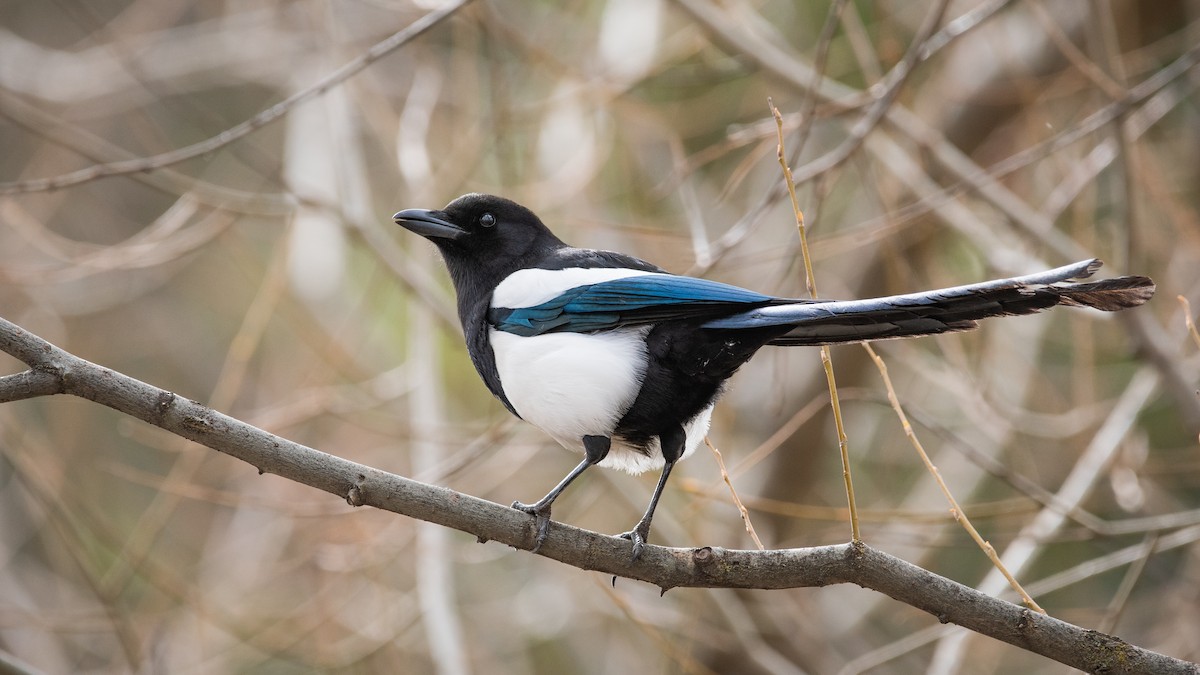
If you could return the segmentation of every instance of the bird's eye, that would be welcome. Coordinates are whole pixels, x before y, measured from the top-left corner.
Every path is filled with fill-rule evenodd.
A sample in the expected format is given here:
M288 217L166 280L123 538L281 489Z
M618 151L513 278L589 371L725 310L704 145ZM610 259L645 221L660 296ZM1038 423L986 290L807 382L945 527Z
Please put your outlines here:
M496 218L490 213L485 213L480 217L479 221L482 226L486 228L492 228L496 223Z

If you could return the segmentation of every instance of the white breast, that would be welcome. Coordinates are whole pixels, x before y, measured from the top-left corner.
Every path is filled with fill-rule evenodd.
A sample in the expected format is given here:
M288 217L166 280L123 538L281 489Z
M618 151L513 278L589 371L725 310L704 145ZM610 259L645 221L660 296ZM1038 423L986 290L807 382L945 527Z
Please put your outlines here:
M489 335L504 393L521 417L540 428L566 447L581 449L583 435L611 436L617 423L634 401L643 381L646 356L644 337L649 327L640 327L593 334L553 333L530 337L523 337L492 329Z

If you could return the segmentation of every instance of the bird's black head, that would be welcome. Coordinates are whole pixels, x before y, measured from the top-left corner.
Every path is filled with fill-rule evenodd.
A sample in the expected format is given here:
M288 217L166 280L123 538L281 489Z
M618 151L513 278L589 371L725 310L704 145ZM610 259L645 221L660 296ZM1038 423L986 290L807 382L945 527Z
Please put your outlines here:
M442 253L461 300L467 287L488 292L506 276L519 269L534 265L549 252L565 246L541 221L532 211L508 199L491 195L473 193L458 197L441 210L408 209L395 214L394 219L397 224L430 240Z

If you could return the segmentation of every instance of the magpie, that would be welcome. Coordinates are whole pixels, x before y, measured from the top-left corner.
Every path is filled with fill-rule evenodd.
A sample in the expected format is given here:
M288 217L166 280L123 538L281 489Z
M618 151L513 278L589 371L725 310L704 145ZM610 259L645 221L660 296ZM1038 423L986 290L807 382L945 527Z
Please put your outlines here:
M835 301L776 297L709 280L671 274L656 265L622 253L571 247L555 236L531 210L505 198L475 193L458 197L441 210L408 209L394 214L395 223L430 240L440 251L452 279L468 354L487 388L513 414L538 427L566 448L583 454L583 460L543 498L531 504L516 501L511 506L535 517L534 552L545 542L553 501L587 469L595 465L639 474L657 468L661 473L646 511L633 529L619 536L632 541L632 561L639 559L648 538L653 514L675 463L691 454L705 436L715 402L733 373L765 345L796 346L862 342L970 330L985 317L1034 313L1060 304L1115 311L1143 304L1155 293L1154 281L1141 275L1083 282L1103 264L1096 258L1030 275L930 291L865 300Z

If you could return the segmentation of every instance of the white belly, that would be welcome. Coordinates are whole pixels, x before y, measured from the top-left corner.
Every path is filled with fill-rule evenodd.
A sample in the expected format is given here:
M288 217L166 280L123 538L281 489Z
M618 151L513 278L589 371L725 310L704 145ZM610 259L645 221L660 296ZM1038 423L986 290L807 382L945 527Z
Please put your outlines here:
M617 424L636 399L645 375L646 349L644 337L648 327L637 327L592 334L551 333L525 338L491 328L489 336L505 395L520 417L541 429L567 449L583 452L582 436L595 435L613 438L612 449L600 466L638 473L662 467L664 463L657 438L644 450L628 445L613 436ZM711 410L710 406L686 424L687 440L684 456L691 453L707 431Z
M521 417L538 427L567 447L582 447L580 438L585 435L611 436L618 421L630 407L640 390L646 361L646 348L643 338L647 328L610 331L596 334L551 333L530 337L521 337L491 328L490 339L505 395Z

